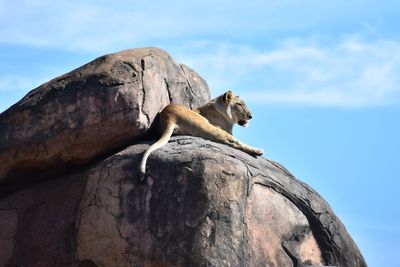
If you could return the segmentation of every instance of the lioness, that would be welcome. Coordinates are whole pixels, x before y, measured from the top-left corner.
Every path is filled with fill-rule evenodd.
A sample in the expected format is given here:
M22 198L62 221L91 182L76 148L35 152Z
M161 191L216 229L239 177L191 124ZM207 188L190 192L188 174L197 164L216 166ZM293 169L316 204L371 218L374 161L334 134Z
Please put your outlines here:
M175 104L171 104L165 107L160 114L159 124L159 128L162 134L160 139L149 147L145 152L142 158L140 166L141 177L143 180L145 172L147 159L151 152L167 144L173 134L180 135L189 135L201 137L213 141L225 144L243 151L249 154L259 156L263 154L263 150L252 147L242 143L232 136L232 129L234 124L237 123L243 127L247 127L249 122L252 117L251 113L241 99L230 91L212 100L203 106L193 110L191 110L181 105Z

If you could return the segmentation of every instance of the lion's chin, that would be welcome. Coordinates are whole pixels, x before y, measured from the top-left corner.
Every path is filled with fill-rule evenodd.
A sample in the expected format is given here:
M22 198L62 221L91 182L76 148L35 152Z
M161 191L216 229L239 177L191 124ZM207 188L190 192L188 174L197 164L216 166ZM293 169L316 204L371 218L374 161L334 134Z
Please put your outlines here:
M242 121L238 121L238 124L243 127L246 128L249 126L250 121L248 120L240 120Z

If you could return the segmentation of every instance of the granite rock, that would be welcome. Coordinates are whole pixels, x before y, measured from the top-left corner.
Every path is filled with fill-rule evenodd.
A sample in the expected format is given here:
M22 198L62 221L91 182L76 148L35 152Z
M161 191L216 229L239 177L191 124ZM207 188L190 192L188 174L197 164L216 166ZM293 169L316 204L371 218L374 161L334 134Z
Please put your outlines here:
M50 176L69 167L89 162L99 156L118 150L144 136L158 112L170 103L177 103L192 108L206 103L210 97L207 83L193 70L182 64L177 64L165 51L155 48L144 48L127 50L99 57L93 61L48 82L33 90L12 107L0 114L0 183L28 176L33 180L32 173L46 173Z
M297 179L278 163L262 158L254 158L233 148L196 137L181 136L172 138L171 142L151 155L148 162L148 170L145 183L140 183L138 167L141 155L149 144L135 144L103 160L67 174L23 190L4 199L0 204L0 209L7 220L1 228L0 243L8 266L261 266L366 266L362 255L342 224L325 201L311 188Z

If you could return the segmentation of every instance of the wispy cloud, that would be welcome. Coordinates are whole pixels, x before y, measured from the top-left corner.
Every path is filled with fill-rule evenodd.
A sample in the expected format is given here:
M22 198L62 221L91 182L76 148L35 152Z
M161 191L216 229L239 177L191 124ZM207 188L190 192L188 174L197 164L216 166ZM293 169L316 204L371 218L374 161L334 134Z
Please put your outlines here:
M393 104L400 104L400 77L400 42L386 37L362 38L350 36L348 32L335 33L324 40L321 29L333 29L339 32L347 28L346 21L358 27L366 21L373 21L377 17L373 4L359 13L346 14L345 9L357 10L366 4L360 1L346 2L346 8L334 9L335 3L321 3L317 0L307 1L281 1L277 3L262 1L238 1L234 3L225 0L217 5L211 0L187 2L178 0L152 3L123 0L111 4L106 1L81 1L18 0L14 1L0 1L0 25L8 25L0 28L0 43L19 44L101 54L131 47L144 46L159 46L165 48L180 61L194 67L211 85L215 94L229 88L236 90L252 101L273 104L291 104L313 106L363 107ZM0 79L0 90L5 91L13 83L13 89L20 87L28 88L37 82L35 78L25 76L5 71ZM391 19L391 10L398 6L393 3L389 5L379 5L379 12L385 12ZM311 8L321 11L311 16L306 15ZM365 26L369 32L378 24L371 23ZM243 16L245 10L251 11L252 16Z
M225 30L233 26L227 22L228 14L224 18L220 17L221 12L226 11L222 1L219 6L214 6L214 2L210 1L188 2L177 0L167 2L161 1L154 2L121 0L117 2L99 1L79 1L17 0L15 1L0 1L0 25L7 25L7 27L0 27L0 42L6 43L76 50L99 51L112 50L118 47L126 47L133 44L142 45L158 43L161 39L165 42L186 36L190 38L193 33L199 34L212 33ZM245 2L238 5L244 7ZM207 12L207 17L202 15Z
M186 58L182 54L182 60L187 60L206 77L211 86L234 87L251 101L272 104L290 104L312 106L357 107L400 104L400 43L392 40L363 41L348 36L335 44L327 44L301 39L290 39L273 48L265 50L259 50L246 46L219 44L215 48L206 43L199 49L200 53L192 52L192 55L200 54Z
M395 10L399 7L395 1L381 5L359 1L342 1L340 10L337 2L322 2L317 0L281 1L233 1L222 0L217 3L211 0L193 1L172 0L168 1L139 1L119 0L115 2L100 0L96 1L92 0L83 1L73 0L66 1L54 0L17 0L13 1L0 1L0 26L0 42L76 50L103 51L134 44L139 45L147 45L192 40L205 37L218 39L231 38L242 41L248 39L259 41L266 38L273 39L277 36L291 36L300 33L318 31L322 29L348 29L353 32L358 29L349 28L349 24L359 27L365 27L364 21L374 21L385 11L385 18L398 17L387 11ZM351 13L346 10L360 10L361 7L363 12ZM319 12L308 13L311 9ZM367 26L373 28L374 23Z

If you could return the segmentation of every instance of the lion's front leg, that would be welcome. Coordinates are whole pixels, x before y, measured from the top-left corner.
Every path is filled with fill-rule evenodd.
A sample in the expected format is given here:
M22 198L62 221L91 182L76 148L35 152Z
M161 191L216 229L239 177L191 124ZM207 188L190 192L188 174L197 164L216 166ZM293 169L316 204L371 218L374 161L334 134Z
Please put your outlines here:
M254 148L250 146L243 143L242 143L233 136L225 131L219 128L212 125L210 125L211 131L202 129L202 130L198 136L217 142L228 145L232 147L243 151L251 155L257 156L261 156L263 154L263 150L261 149Z
M263 150L261 149L255 148L241 142L232 136L232 137L226 140L227 142L225 143L233 147L241 150L251 155L260 156L263 154Z

